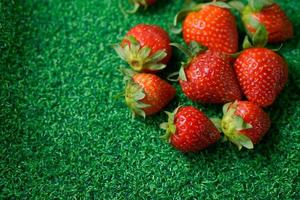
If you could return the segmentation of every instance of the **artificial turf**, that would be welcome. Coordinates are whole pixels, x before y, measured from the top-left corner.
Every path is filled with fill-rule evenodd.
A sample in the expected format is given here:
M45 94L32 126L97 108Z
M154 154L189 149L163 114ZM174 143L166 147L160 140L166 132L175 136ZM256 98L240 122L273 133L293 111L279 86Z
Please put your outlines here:
M121 99L114 98L123 88L122 76L117 70L123 63L109 46L119 41L130 27L139 23L157 24L169 31L174 14L180 9L183 1L162 0L145 12L125 16L120 12L117 0L26 0L0 0L0 71L0 199L80 199L84 198L97 199L300 199L299 157L300 145L300 1L296 0L277 1L284 9L294 25L295 37L284 44L280 52L286 59L289 65L289 82L275 104L266 110L271 115L272 127L261 143L256 146L254 150L240 150L231 144L219 142L211 147L198 153L185 154L178 152L158 137L163 134L158 125L167 119L163 112L151 118L131 120L131 115ZM178 104L193 105L203 110L209 117L220 116L222 106L198 104L189 101L182 93L177 83L173 83L177 89L177 97L165 110L173 110ZM163 77L177 67L182 58L180 53L176 52L167 70L160 74ZM172 41L183 42L180 36L171 34ZM127 0L123 5L128 8Z

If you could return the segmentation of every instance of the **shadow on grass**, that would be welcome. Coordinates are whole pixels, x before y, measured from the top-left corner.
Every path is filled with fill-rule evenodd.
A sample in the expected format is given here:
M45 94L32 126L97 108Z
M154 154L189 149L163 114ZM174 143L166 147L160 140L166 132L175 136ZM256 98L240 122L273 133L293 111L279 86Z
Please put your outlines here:
M22 3L15 4L5 0L2 5L0 20L4 22L2 25L3 30L0 28L1 33L0 50L0 58L1 82L0 87L1 93L0 99L2 103L1 110L0 126L3 132L7 134L3 136L11 136L6 139L9 139L11 143L18 141L17 138L19 139L23 137L23 127L17 127L19 121L24 122L23 115L20 111L19 105L24 101L24 89L25 85L23 83L24 78L32 71L27 66L23 66L26 59L26 49L24 49L24 44L26 41L25 31L30 31L28 25L28 18L23 16L24 10L23 6L18 5ZM1 115L6 112L6 115Z
M242 149L240 152L233 144L219 142L216 144L211 146L206 149L196 153L190 153L184 154L188 161L195 163L196 167L204 161L209 161L214 163L214 160L222 159L227 160L233 156L242 160L250 160L259 157L263 158L266 165L269 161L271 156L275 154L280 155L282 151L279 146L282 137L280 129L285 128L281 126L289 116L287 110L292 110L299 104L300 100L298 94L300 90L299 86L297 85L296 76L290 73L289 82L287 86L274 104L269 108L264 109L269 113L273 123L270 129L259 144L257 144L253 150ZM171 83L177 87L177 97L163 110L169 111L173 111L179 104L186 101L185 105L193 105L203 110L204 112L209 111L216 113L221 113L221 106L215 105L197 103L186 100L183 94L178 94L182 92L179 83ZM185 61L184 56L177 50L173 47L173 56L167 67L158 74L165 80L169 74L179 70L181 61ZM150 117L152 119L143 121L143 122L150 126L156 126L167 119L167 116L163 112L158 113L160 114ZM298 38L299 33L297 31L294 38L286 42L283 48L285 50L297 48L300 44ZM146 11L152 13L157 12L170 1L164 2L161 1ZM294 23L294 29L296 30L300 29L300 23ZM240 45L242 42L245 32L240 32ZM145 14L141 12L140 14ZM220 161L216 161L216 163Z
M243 150L239 151L236 146L227 142L222 143L220 141L213 145L208 148L196 153L190 153L186 154L187 160L194 164L197 168L201 163L206 162L210 162L218 164L220 159L226 161L226 163L228 159L237 159L233 162L250 161L254 159L258 159L262 160L261 165L268 165L272 163L271 157L283 154L283 149L279 147L279 144L282 139L282 135L280 135L280 129L286 129L282 125L287 121L294 120L292 119L288 119L294 116L289 116L289 112L294 110L296 106L298 106L300 102L300 97L297 91L300 91L300 87L294 83L295 77L291 75L288 85L279 97L273 106L267 109L273 123L270 129L259 144L256 144L254 150L241 149Z

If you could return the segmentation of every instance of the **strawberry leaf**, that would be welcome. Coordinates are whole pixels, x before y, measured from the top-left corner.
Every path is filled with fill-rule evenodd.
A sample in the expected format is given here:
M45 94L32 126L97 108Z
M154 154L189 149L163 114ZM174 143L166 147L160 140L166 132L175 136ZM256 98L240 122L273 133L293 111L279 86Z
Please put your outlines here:
M137 73L132 70L124 67L120 67L119 71L123 74L124 78L124 82L127 83L127 82L132 80L132 77Z
M139 43L134 36L130 35L127 35L125 38L125 40L127 40L133 45L139 45Z
M279 47L270 49L275 52L277 52L282 48L284 44L282 42Z
M145 94L142 88L137 84L132 81L128 81L126 86L125 93L125 101L127 105L130 109L133 115L133 118L135 115L139 115L145 118L145 116L146 116L144 111L143 108L147 108L147 107L151 106L151 105L141 102L142 98L143 100L145 96Z
M173 24L170 28L170 31L175 34L180 34L182 31L182 27L178 27L178 28L175 26Z
M253 46L258 47L263 47L267 44L268 38L268 33L264 25L260 24L259 24L254 35L253 34L252 43L253 41Z
M249 5L252 9L254 12L258 12L262 10L265 7L269 6L273 4L273 1L271 0L249 0Z
M234 1L229 1L228 4L233 8L237 10L241 13L245 6L243 3L237 0L232 0Z
M144 117L142 118L146 118L146 116L145 112L141 109L132 109L132 113L134 118L136 114L137 115Z
M243 130L248 129L254 128L253 127L251 124L244 122L243 126Z
M243 52L241 50L240 52L235 52L237 53L228 54L231 56L229 57L236 58Z
M122 60L126 60L126 53L125 53L123 48L118 44L114 44L113 46L112 44L112 48L115 50L117 54Z
M231 9L232 7L228 4L224 2L218 2L220 1L216 2L209 3L207 4L217 6L222 8Z
M168 123L166 122L164 122L160 124L160 128L166 130L167 128Z
M258 27L260 23L254 16L249 16L248 19L248 23L254 28L258 28Z
M197 4L193 1L186 1L184 5L184 8L178 12L175 16L173 21L173 25L176 27L179 21L181 21L186 17L188 13L195 11L199 11L197 10L201 9L202 4Z
M179 79L185 81L187 81L187 79L184 69L184 67L181 67L179 71Z
M193 52L190 52L192 51L188 48L187 48L184 46L180 44L176 43L171 43L170 45L175 47L181 51L183 53L190 59L193 57Z
M218 118L214 117L216 118L210 118L210 119L218 130L220 132L222 132L221 121L221 120L222 119Z
M188 47L190 52L192 53L193 57L197 55L201 52L206 50L207 48L203 46L197 42L195 41L191 41Z
M148 47L144 47L142 48L141 48L139 53L141 58L142 59L146 60L147 58L147 56L148 58L151 52L151 49Z
M176 43L171 43L170 45L175 47L177 48L183 53L187 56L188 60L185 64L185 62L182 62L181 65L182 65L178 73L179 75L179 79L185 81L187 81L186 75L184 69L185 68L188 66L192 59L196 56L201 52L206 50L206 47L201 46L200 44L195 41L191 41L188 47L188 48L180 44Z
M149 63L151 64L146 64L145 67L146 68L150 70L160 70L165 68L167 66L164 64L159 63L161 64L157 64L153 63L155 64Z
M233 116L232 124L233 123L232 125L235 127L236 130L242 130L243 126L243 121L244 121L240 116L234 115Z
M160 70L166 67L166 65L161 63L161 62L167 55L165 48L156 52L151 55L151 48L147 47L148 46L141 47L140 43L136 40L136 38L130 35L129 35L124 38L130 43L128 44L126 43L123 47L120 45L113 45L113 47L121 59L125 61L130 65L132 69L139 72L144 70L147 69L155 71Z
M138 87L135 87L138 89L135 91L131 91L135 93L132 94L133 99L137 101L140 100L142 100L145 96L145 95L142 89Z
M238 132L235 136L230 138L230 142L231 141L238 146L238 147L240 151L242 147L244 147L248 149L253 149L253 147L254 147L252 142L250 138L245 135L239 133Z
M238 105L237 101L233 103L224 104L223 108L223 112L224 114L221 123L221 127L223 132L227 139L234 143L240 150L243 146L244 147L248 149L252 149L253 148L253 144L250 138L240 132L241 130L245 130L253 127L250 124L246 123L244 119L236 114L236 110Z
M149 57L149 61L153 63L159 62L160 61L164 59L167 55L165 48L164 50L160 50L155 53Z
M223 107L223 114L225 115L227 113L229 106L233 103L229 102L231 103L226 103Z
M235 115L233 118L233 122L236 130L239 131L252 128L252 125L247 123L248 122L246 122L239 116Z
M174 123L175 116L178 111L178 110L180 107L180 106L176 108L172 113L170 112L165 112L168 116L168 122L165 122L160 125L160 128L164 129L165 131L166 129L166 133L159 138L166 140L167 141L169 141L170 137L176 132L176 127Z
M249 37L247 36L245 36L243 43L243 49L245 49L253 47L253 46L249 40Z
M257 12L261 10L263 7L263 2L260 0L249 0L249 4L253 11Z
M136 107L139 108L144 108L151 107L149 106L151 105L147 104L141 102L137 102Z
M139 53L139 51L141 47L139 43L135 44L137 43L131 43L130 47L131 51L131 54L135 56L136 58Z
M126 44L123 49L124 51L125 59L123 59L127 62L131 61L129 59L131 55L130 51L131 51L129 46L130 45Z
M174 72L170 74L167 76L167 80L174 82L177 82L179 79L179 72L177 71L175 72ZM174 78L175 77L177 78Z
M182 21L188 14L188 13L193 11L193 9L183 9L179 11L175 16L173 22L173 26L176 27L179 21Z

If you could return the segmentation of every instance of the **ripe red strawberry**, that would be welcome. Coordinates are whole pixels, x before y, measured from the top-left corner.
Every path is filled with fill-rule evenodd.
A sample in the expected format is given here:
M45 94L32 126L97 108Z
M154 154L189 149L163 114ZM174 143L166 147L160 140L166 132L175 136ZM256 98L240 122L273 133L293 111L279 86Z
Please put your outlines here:
M267 113L264 112L257 104L247 101L237 101L233 103L228 103L224 105L223 109L224 115L221 122L222 131L227 139L237 145L240 150L243 146L249 149L253 149L253 144L257 144L267 132L269 130L271 123L270 119Z
M144 117L150 115L154 114L158 112L165 106L174 98L176 91L174 87L165 81L160 78L156 75L147 73L136 73L130 72L132 77L128 81L127 79L127 84L125 90L125 99L126 103L131 110L134 116L136 114Z
M189 13L185 19L183 23L183 37L186 43L190 43L192 41L196 41L209 48L209 49L216 50L231 54L237 52L238 48L238 33L237 28L236 21L234 17L228 9L213 5L204 5L200 11L194 12Z
M178 107L173 113L167 112L169 118L167 122L161 124L161 128L166 129L166 134L161 137L168 141L177 149L184 152L193 152L198 151L205 148L214 143L220 138L220 134L218 130L205 114L197 109L191 106Z
M242 93L240 89L233 69L230 64L230 60L228 56L223 53L216 51L212 50L208 50L204 52L199 54L192 59L191 62L184 67L184 71L185 77L180 77L179 81L182 89L185 95L192 100L205 103L226 103L231 101L240 100L242 97Z
M131 13L135 13L141 6L145 8L145 9L150 5L154 5L152 4L156 3L156 0L130 0L130 1L134 6L135 7L131 10L127 12Z
M170 42L168 34L161 27L154 25L139 24L132 28L126 35L126 36L120 45L115 45L114 48L120 57L127 62L135 71L144 72L150 72L160 70L166 67L167 62L169 61L171 56L172 50L170 46Z
M284 86L288 79L288 69L287 64L283 58L274 52L268 49L264 48L250 48L243 51L239 56L235 62L234 67L238 79L242 90L249 101L255 102L257 104L263 107L271 105L282 90Z
M259 24L264 25L268 33L268 42L272 43L281 42L293 37L293 28L292 24L284 12L277 3L270 3L270 0L262 0L262 1L254 3L251 0L249 5L244 8L243 13L243 20L246 27L249 33L253 35L257 29Z

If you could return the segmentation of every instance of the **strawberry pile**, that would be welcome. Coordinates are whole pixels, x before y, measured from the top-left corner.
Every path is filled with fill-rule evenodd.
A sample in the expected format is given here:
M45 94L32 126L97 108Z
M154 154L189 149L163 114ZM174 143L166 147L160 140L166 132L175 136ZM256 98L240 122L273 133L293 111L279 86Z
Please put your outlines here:
M172 112L167 112L168 120L159 126L167 132L161 137L177 149L184 152L194 152L208 147L222 138L235 144L239 149L243 148L252 149L268 131L271 125L269 115L262 109L273 104L288 80L288 69L287 62L276 51L265 47L269 43L277 43L282 42L293 37L293 26L279 5L270 0L249 0L247 6L239 1L217 1L199 4L189 1L175 17L174 22L175 27L182 20L182 34L186 45L171 43L168 32L156 25L139 24L130 29L120 43L113 46L119 57L127 63L131 69L125 67L121 70L125 77L125 101L134 116L138 115L144 117L158 113L175 97L176 91L172 85L158 76L158 72L166 67L172 56L172 47L176 47L186 55L186 59L178 72L170 73L169 80L176 75L175 80L179 82L182 91L190 100L204 104L223 104L223 115L222 119L215 118L209 119L203 112L192 106L180 106ZM238 42L238 31L235 14L237 10L243 22L246 35L242 46ZM148 0L134 0L135 12L140 5L146 7L157 2ZM239 51L240 45L244 48Z

